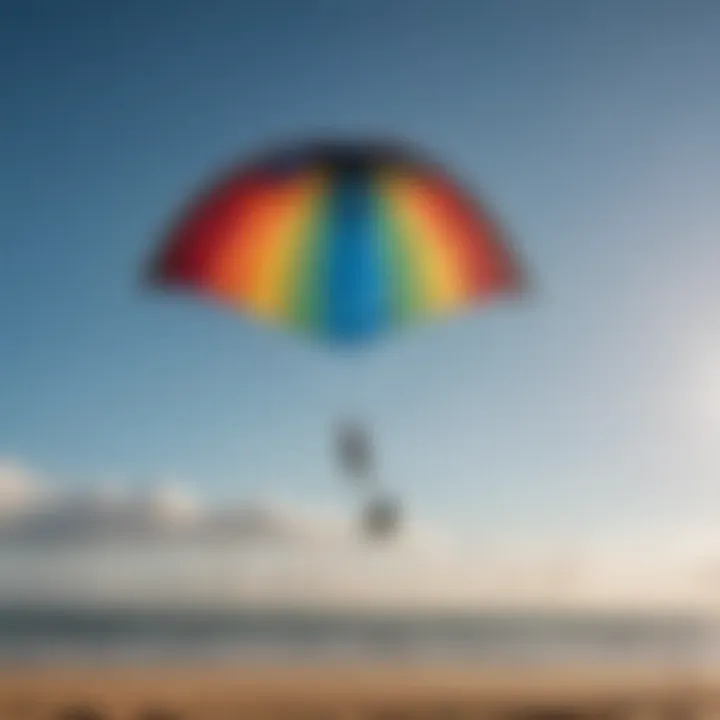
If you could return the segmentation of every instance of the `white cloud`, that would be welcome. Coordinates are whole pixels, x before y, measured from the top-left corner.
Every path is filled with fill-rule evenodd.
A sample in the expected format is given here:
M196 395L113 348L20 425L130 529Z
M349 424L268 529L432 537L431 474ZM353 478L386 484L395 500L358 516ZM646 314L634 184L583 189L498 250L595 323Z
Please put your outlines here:
M166 482L140 493L106 485L60 492L17 463L0 462L0 600L226 605L247 604L344 606L451 606L460 608L531 606L623 608L712 607L719 591L720 536L717 532L664 527L637 537L610 532L593 543L552 542L530 531L511 542L485 536L469 542L410 521L390 543L364 543L356 517L330 512L310 511L276 502L254 501L212 508L179 484Z
M61 492L39 482L31 472L14 463L0 462L0 542L41 543L53 542L90 543L97 541L135 542L151 540L164 542L177 541L270 541L298 543L322 540L341 531L339 524L330 518L304 513L298 509L264 502L250 502L216 508L205 507L192 493L179 484L162 483L148 491L132 493L116 486L100 485L90 488L69 489Z
M18 463L5 459L0 458L0 519L18 514L35 505L39 498L40 492L36 479L28 469Z

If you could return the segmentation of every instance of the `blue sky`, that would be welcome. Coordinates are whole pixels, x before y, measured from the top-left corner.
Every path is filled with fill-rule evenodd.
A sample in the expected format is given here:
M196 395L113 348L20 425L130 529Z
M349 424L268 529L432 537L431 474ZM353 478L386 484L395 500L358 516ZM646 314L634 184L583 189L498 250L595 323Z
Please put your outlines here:
M720 496L720 410L719 262L720 100L720 6L713 0L500 1L315 0L103 2L0 2L0 158L0 455L25 461L64 485L117 477L137 487L169 473L195 485L214 502L259 493L300 502L352 503L352 495L335 476L328 449L334 419L355 411L375 425L384 474L415 513L455 528L528 527L558 532L704 517L710 522ZM326 131L400 135L436 155L493 204L504 219L535 283L529 298L420 330L354 356L341 355L253 325L202 304L147 292L138 285L139 268L180 201L227 163L277 138Z

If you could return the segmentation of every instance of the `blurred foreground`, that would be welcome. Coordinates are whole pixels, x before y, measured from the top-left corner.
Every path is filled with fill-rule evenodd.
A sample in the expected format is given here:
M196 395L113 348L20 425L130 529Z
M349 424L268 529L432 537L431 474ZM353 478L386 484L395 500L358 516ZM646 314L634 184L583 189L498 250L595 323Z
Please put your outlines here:
M463 718L720 718L720 680L716 623L712 618L641 613L489 612L468 614L432 612L226 610L73 608L6 607L0 614L0 720L260 720L266 718L338 719Z
M452 718L648 718L720 718L720 677L695 677L692 681L686 676L655 672L628 671L623 669L584 671L557 668L528 672L433 669L403 669L385 666L355 668L279 668L271 669L189 668L100 670L96 669L15 670L0 675L0 717L5 719L121 720L215 720L281 718L329 719Z

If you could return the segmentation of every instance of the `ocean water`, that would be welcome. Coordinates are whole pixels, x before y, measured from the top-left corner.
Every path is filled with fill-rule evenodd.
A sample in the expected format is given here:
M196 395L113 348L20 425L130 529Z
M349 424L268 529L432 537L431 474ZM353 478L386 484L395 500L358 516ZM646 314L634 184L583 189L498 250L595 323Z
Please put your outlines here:
M493 613L466 615L390 614L382 615L305 613L95 610L63 608L12 607L0 609L0 664L69 662L165 662L226 661L251 663L294 662L364 662L481 664L501 666L567 664L624 664L689 668L720 664L720 633L714 624L696 619L629 616Z

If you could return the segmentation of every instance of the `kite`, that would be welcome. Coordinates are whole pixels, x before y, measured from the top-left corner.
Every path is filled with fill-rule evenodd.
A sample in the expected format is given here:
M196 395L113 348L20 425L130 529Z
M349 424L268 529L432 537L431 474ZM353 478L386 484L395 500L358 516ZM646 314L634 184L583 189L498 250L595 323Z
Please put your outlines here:
M439 165L396 143L324 141L320 140L281 147L235 167L191 199L164 238L149 268L150 281L157 287L187 291L211 299L263 323L337 344L355 345L419 323L445 317L524 289L524 276L501 228L485 207ZM369 489L377 485L377 472L371 439L361 425L354 423L342 427L337 437L338 458L345 474ZM373 537L391 536L399 522L400 508L396 501L376 491L365 507L363 522L366 533Z
M301 332L335 343L358 343L422 321L441 317L522 289L522 274L502 232L486 210L439 166L395 144L320 141L282 148L235 168L189 203L165 238L149 269L155 285L196 292L270 325Z

